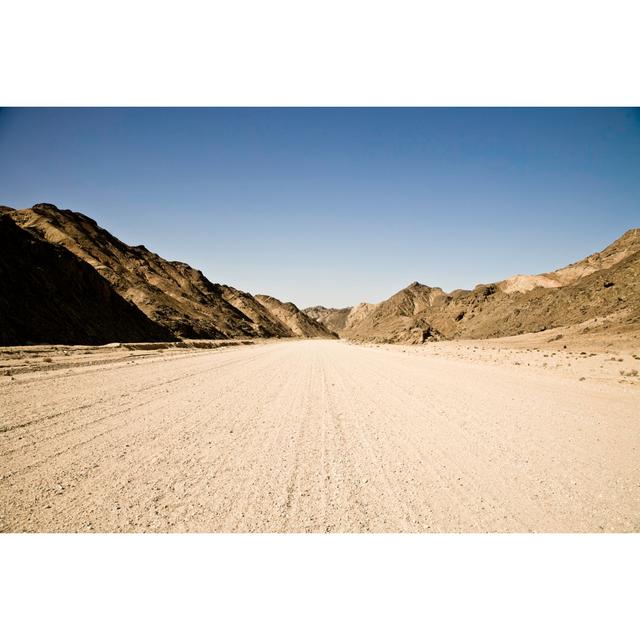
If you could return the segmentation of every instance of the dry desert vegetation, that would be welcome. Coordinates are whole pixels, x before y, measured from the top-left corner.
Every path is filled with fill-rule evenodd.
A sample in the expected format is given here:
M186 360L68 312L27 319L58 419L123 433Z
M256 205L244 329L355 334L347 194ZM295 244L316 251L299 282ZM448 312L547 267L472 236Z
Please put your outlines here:
M640 230L631 230L600 252L554 272L513 278L451 293L415 282L381 303L332 310L318 306L303 310L267 295L255 295L213 282L185 263L167 261L142 246L129 247L84 215L43 204L22 210L0 207L0 531L17 532L640 532Z

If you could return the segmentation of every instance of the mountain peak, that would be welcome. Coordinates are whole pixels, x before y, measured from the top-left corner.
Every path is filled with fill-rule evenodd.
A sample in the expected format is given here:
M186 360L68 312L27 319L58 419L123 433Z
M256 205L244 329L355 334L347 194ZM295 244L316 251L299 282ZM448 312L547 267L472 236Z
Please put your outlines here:
M51 211L57 213L63 212L63 211L71 213L71 210L63 210L54 204L48 203L42 202L44 203L39 203L35 204L30 208L33 210L44 210Z

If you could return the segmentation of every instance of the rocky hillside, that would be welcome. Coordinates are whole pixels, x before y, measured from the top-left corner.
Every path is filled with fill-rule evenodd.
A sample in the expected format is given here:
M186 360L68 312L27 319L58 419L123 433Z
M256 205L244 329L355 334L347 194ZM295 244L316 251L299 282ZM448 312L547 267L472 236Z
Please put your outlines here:
M339 335L361 321L376 305L365 303L361 303L356 306L338 309L320 306L310 307L303 310L305 314L321 323L331 331Z
M498 287L507 293L528 291L536 287L559 287L574 283L583 278L595 272L612 267L627 257L640 250L640 229L636 228L628 231L602 251L594 253L586 258L555 271L532 276L518 275L497 283Z
M304 318L297 322L295 331L277 317L251 295L228 286L212 283L199 271L182 262L166 260L142 246L129 246L102 228L92 219L80 213L60 209L50 204L38 204L29 209L7 211L18 225L50 243L64 247L93 268L108 281L121 296L135 305L152 321L165 327L173 334L185 338L290 337L294 336L315 337L318 333L316 325L309 324L310 335L306 335Z
M16 225L9 214L12 210L3 207L0 216L0 345L17 345L30 343L101 344L112 342L171 341L177 339L168 329L152 321L134 305L122 298L106 280L92 267L61 246L44 241L37 235Z
M168 340L182 338L295 337L343 337L360 340L418 343L435 339L501 337L578 324L594 318L612 318L626 326L640 325L640 229L632 229L602 251L556 271L531 276L518 275L499 282L451 292L415 282L378 305L363 303L352 308L332 309L317 306L304 311L266 295L255 296L226 285L211 283L201 272L182 262L166 260L142 246L128 246L85 215L43 203L21 211L1 206L0 247L0 341L5 344L35 342L88 343Z
M304 308L303 312L309 317L324 325L332 332L339 333L344 327L352 307L338 309L332 308L328 308L321 306Z
M286 324L281 321L253 296L247 293L226 285L220 285L222 294L225 300L230 304L242 312L253 324L257 333L263 337L293 337L296 335Z
M255 297L279 322L288 327L295 337L305 337L334 338L338 336L331 331L324 325L308 316L300 310L291 302L284 303L270 296L264 295L256 295Z
M626 325L640 324L640 230L634 228L604 250L565 268L537 276L518 276L490 285L479 285L472 291L458 290L450 293L415 282L367 312L360 320L341 332L341 336L362 340L417 343L435 339L501 337L572 325L594 318L616 318L616 322Z

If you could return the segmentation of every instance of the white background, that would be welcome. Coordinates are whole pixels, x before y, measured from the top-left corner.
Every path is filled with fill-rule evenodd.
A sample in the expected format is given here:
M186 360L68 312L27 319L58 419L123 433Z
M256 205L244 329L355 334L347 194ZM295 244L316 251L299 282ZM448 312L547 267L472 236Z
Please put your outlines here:
M1 80L0 89L4 105L495 105L638 105L639 7L636 0L448 0L440 2L411 0L321 0L236 0L222 3L209 0L113 0L109 2L78 0L4 2L0 11Z
M6 106L225 105L640 105L638 13L637 2L487 1L410 2L344 1L134 2L19 1L0 7L0 104ZM175 535L5 535L0 536L0 633L7 638L424 638L638 638L638 577L640 573L639 535Z

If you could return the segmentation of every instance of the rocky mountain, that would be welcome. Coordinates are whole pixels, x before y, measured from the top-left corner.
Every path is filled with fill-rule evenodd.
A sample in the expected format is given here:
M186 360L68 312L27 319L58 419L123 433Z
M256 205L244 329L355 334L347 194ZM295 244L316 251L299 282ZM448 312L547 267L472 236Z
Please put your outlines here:
M246 317L250 319L254 327L261 337L293 337L296 335L286 324L282 322L252 295L229 286L220 284L222 295L227 302L243 313Z
M223 284L211 283L201 272L179 261L168 261L143 246L128 246L85 215L40 203L22 211L0 206L0 340L3 344L33 342L88 343L169 340L183 338L292 337L343 337L360 340L418 343L436 339L501 337L577 324L595 318L610 318L627 326L640 325L640 229L632 229L602 251L555 271L532 276L518 275L499 282L451 292L415 282L377 305L365 303L342 309L314 307L302 311L293 305L262 294L255 296Z
M348 330L363 320L368 315L373 312L377 305L377 304L363 302L351 308L349 315L345 323L344 329Z
M198 271L184 263L165 260L143 246L128 246L97 225L95 221L82 214L58 208L49 204L38 204L29 209L15 211L10 214L19 225L36 233L49 242L63 246L93 267L112 284L121 296L135 304L150 318L166 327L178 336L189 338L216 338L253 336L258 333L248 318L225 300L219 286L211 283Z
M284 303L270 296L264 295L256 295L255 298L279 321L290 329L294 336L301 337L310 337L333 338L338 336L331 331L324 325L310 317L300 310L292 302Z
M341 331L341 336L361 340L416 343L437 339L502 337L571 325L595 318L613 318L618 323L626 325L640 324L640 229L632 229L605 249L565 268L537 276L518 276L496 283L478 286L471 291L459 290L450 293L415 282L365 313L361 319Z
M307 307L303 311L307 316L322 324L333 332L338 333L344 328L346 321L352 308L350 307L338 309L334 308L328 308L321 306Z
M536 287L558 287L571 284L597 271L612 267L628 256L640 250L640 229L636 228L628 231L602 251L593 254L577 262L555 271L532 276L518 275L497 283L498 287L507 293L528 291Z
M143 246L129 246L102 228L92 219L80 213L59 209L54 205L43 203L29 209L17 210L6 208L8 214L18 226L50 244L63 247L90 266L111 285L118 294L141 310L151 321L164 327L173 335L184 338L293 337L315 337L323 332L325 336L331 335L324 327L318 329L317 323L303 317L293 321L293 328L249 294L225 285L212 283L199 271L182 262L166 260Z
M152 321L133 304L123 299L95 269L62 246L43 241L38 235L19 227L8 214L13 210L3 207L0 216L0 345L15 345L31 343L102 344L111 342L172 341L177 339L168 329Z
M321 323L331 331L337 334L339 334L349 329L364 318L376 305L365 303L361 303L355 306L337 309L320 306L310 307L303 310L305 314Z

